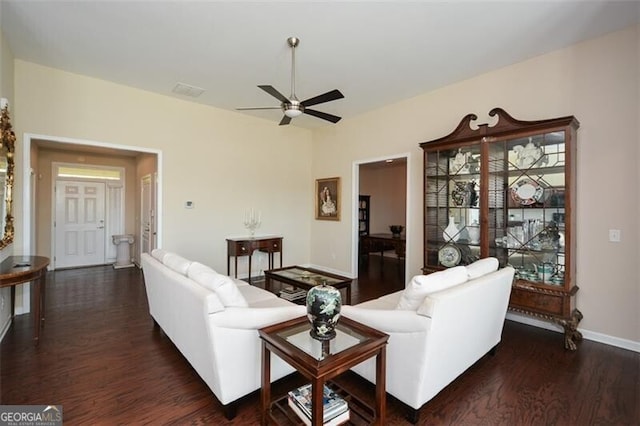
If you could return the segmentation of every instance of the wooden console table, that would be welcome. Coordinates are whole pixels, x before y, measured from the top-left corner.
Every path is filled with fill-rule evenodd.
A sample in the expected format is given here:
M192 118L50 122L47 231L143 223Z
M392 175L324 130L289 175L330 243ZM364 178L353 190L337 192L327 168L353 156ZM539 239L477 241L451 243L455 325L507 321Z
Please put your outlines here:
M388 249L394 249L399 259L405 258L406 245L406 241L405 237L393 237L392 234L387 234L381 233L379 234L361 235L363 249L367 254L371 252L380 252L381 256L383 256L383 252Z
M34 320L34 338L36 345L39 340L40 328L44 325L45 305L46 273L46 269L50 262L49 258L40 256L10 256L0 264L0 288L10 286L11 288L11 316L14 317L15 286L23 283L32 282L32 308Z
M230 275L230 260L233 255L235 259L234 275L237 279L237 259L241 256L249 256L248 263L248 281L251 282L251 263L252 255L255 250L268 253L268 261L269 265L268 269L274 269L274 253L280 253L280 267L282 267L282 237L278 236L263 236L259 237L246 237L230 238L226 239L227 243L227 275Z

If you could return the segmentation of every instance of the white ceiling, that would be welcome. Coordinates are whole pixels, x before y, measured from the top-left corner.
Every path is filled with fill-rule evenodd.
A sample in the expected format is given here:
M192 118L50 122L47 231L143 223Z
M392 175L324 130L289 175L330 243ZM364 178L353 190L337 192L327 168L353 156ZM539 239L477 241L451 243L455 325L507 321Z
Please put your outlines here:
M149 1L57 1L0 0L0 26L16 58L229 110L242 106L277 106L279 102L255 86L271 85L288 97L290 90L290 51L285 39L293 35L302 39L296 53L297 70L296 93L301 100L338 88L346 98L313 107L319 110L347 118L507 65L638 23L640 19L640 3L635 1L432 1L389 1L383 2L349 1ZM195 100L171 92L177 81L201 87L207 91ZM293 120L292 124L308 128L333 124L304 115ZM242 112L278 123L283 114L278 110Z

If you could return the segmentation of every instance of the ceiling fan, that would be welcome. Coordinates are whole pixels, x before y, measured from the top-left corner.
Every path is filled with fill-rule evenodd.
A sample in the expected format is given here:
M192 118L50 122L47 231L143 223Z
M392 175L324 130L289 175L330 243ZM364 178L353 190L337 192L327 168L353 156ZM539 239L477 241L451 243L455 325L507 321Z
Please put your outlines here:
M280 106L256 107L240 107L235 109L240 110L253 110L280 109L285 113L279 125L288 125L291 121L291 119L299 116L303 113L335 123L341 120L341 117L308 108L308 107L319 104L343 98L345 97L340 91L336 89L300 102L295 93L295 48L299 45L300 39L295 37L289 37L287 40L292 52L291 83L291 94L288 99L271 85L258 85L258 87L274 97L281 102Z

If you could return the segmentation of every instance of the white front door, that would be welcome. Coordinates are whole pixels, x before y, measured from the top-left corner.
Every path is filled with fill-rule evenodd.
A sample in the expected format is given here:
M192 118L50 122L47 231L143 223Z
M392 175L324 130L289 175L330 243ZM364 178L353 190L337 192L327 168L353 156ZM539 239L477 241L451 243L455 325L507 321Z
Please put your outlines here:
M105 264L105 184L100 182L92 182L56 181L55 244L55 268L74 267Z

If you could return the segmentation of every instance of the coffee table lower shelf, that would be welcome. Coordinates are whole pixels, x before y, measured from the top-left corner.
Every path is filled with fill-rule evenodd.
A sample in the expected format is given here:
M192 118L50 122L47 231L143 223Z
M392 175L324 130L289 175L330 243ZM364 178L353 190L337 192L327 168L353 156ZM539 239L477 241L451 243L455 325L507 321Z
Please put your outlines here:
M331 389L342 397L347 402L350 412L350 420L342 424L344 425L352 425L357 426L373 424L375 417L375 410L358 398L350 394L334 382L330 382L329 385ZM301 426L305 424L298 416L288 405L288 396L285 395L272 402L269 417L270 423L280 425L292 425Z

